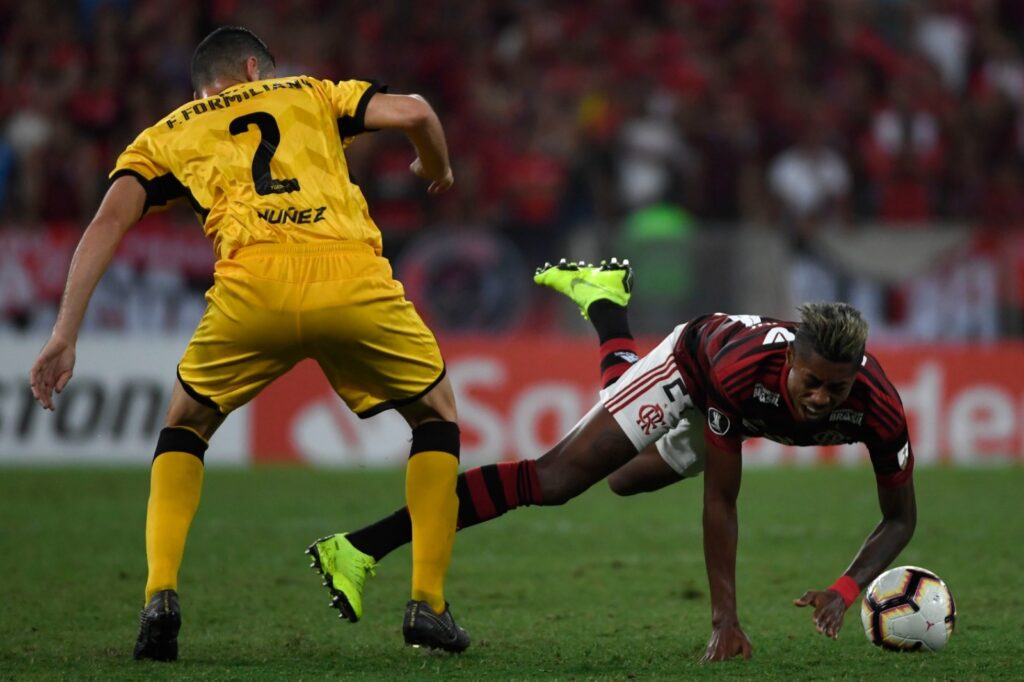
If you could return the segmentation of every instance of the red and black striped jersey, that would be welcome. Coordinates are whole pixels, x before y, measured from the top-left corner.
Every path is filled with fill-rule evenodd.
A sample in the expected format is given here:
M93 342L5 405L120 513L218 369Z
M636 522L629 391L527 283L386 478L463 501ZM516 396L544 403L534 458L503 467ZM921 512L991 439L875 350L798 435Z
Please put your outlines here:
M728 315L718 313L697 318L688 323L674 350L674 355L692 400L705 416L705 439L721 449L739 452L743 438L762 437L788 445L832 445L861 442L866 445L878 480L882 485L897 486L909 480L913 467L913 459L903 407L899 395L875 358L867 352L849 397L824 420L809 422L799 418L788 394L786 384L789 368L785 357L788 344L795 336L798 323L748 315Z

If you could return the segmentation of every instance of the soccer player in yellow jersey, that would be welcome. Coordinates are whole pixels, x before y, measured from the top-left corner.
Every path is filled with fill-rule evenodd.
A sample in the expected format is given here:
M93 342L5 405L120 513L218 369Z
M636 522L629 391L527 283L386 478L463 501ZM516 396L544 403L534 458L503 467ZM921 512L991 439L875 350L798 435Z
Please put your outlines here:
M180 362L166 420L154 453L146 522L147 582L135 658L175 660L181 618L176 585L188 530L199 503L207 444L225 417L302 359L314 358L343 402L363 418L395 408L413 429L406 478L406 495L413 525L412 592L402 624L406 643L459 652L469 646L469 635L455 624L444 597L443 585L453 545L457 508L455 489L460 443L454 397L435 338L415 311L381 253L381 237L358 187L350 182L344 149L356 134L379 129L397 129L406 135L418 153L409 170L429 182L428 193L444 192L454 184L443 129L432 107L418 95L388 95L377 83L355 80L335 82L305 76L274 78L275 62L265 43L245 28L221 27L196 47L191 68L196 97L142 132L117 160L111 185L75 251L54 331L29 372L34 397L47 410L72 376L77 338L89 299L125 232L148 212L187 199L199 217L216 253L214 284L206 294L207 308ZM356 591L333 579L339 560L327 538L309 547L343 616L356 621L363 610Z

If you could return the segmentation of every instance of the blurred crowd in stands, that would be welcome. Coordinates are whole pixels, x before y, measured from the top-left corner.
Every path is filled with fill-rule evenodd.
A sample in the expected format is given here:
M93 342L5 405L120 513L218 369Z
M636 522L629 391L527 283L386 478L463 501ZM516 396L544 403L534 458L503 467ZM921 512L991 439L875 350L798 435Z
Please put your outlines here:
M430 100L446 125L458 191L430 198L408 170L411 149L400 135L367 135L351 147L350 165L384 233L387 254L397 257L424 225L487 231L510 241L528 264L556 256L581 232L597 236L598 251L609 252L632 236L729 230L739 225L762 225L783 234L792 251L816 259L808 245L818 230L879 224L891 229L926 230L945 222L1000 234L1020 232L1024 223L1024 5L1020 0L562 0L380 0L337 3L326 0L79 0L0 1L0 232L43 224L85 224L97 206L116 155L141 130L192 97L188 72L191 50L207 31L222 24L245 24L266 40L277 57L280 75L303 73L326 78L376 77L397 92L420 92Z

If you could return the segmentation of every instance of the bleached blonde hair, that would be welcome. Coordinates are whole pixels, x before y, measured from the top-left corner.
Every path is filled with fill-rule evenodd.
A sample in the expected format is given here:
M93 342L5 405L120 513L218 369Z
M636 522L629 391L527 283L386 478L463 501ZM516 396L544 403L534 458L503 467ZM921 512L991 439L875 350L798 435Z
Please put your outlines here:
M860 364L864 354L868 333L868 324L857 309L847 303L836 302L832 303L806 303L799 306L800 320L796 335L795 343L798 351L811 350L832 362L848 362Z

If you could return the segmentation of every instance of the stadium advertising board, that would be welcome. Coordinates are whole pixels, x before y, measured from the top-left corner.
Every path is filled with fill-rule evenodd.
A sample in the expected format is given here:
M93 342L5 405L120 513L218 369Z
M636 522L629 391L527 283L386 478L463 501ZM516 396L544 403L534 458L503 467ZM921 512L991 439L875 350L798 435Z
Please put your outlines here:
M56 400L57 409L53 412L44 411L33 401L28 381L28 370L46 339L42 337L16 338L0 336L0 434L0 463L41 464L148 464L153 453L157 436L163 424L178 361L187 339L148 339L90 335L79 340L74 378ZM235 464L247 462L249 456L248 407L241 410L222 426L208 454L211 461Z
M0 341L4 360L0 374L0 463L148 463L165 411L175 367L186 340L127 340L123 337L86 337L81 340L76 378L58 401L59 409L51 414L32 405L26 371L45 339L4 337ZM589 339L515 338L464 338L442 339L449 374L458 393L464 466L540 454L570 429L597 398L597 348ZM1024 460L1024 344L874 348L904 400L918 463L999 464ZM395 413L388 413L360 421L340 403L312 363L302 363L267 389L252 404L232 415L217 434L206 460L211 463L288 462L328 466L388 466L403 463L408 449L408 429ZM862 446L792 448L757 438L744 446L747 464L764 466L826 462L856 463L866 458Z

